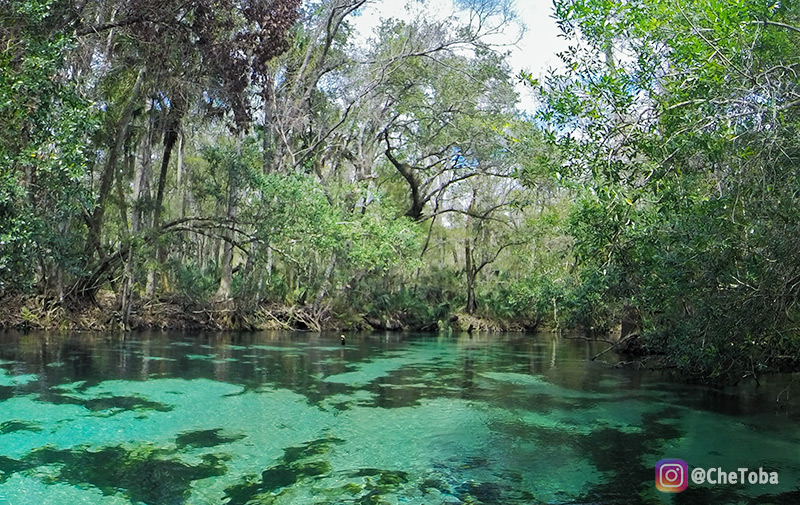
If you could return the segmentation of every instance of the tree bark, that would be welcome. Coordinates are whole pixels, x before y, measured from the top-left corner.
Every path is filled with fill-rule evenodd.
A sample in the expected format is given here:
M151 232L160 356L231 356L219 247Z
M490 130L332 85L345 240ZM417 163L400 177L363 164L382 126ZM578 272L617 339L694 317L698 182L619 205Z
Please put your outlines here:
M406 163L400 161L395 158L391 151L391 147L389 143L388 133L384 132L384 137L387 147L385 151L385 155L407 182L410 192L410 205L406 215L416 221L421 220L425 204L428 199L423 196L420 183L413 173L413 167Z
M229 229L225 229L224 235L226 239L223 245L223 252L221 262L221 275L219 287L215 296L223 301L231 298L232 288L232 279L233 245L231 241L233 237L233 231ZM227 208L226 215L228 223L232 226L235 221L237 210L238 174L232 172L230 174Z
M474 211L476 196L474 189L468 210L465 229L466 233L465 244L465 276L467 292L467 301L465 309L467 313L474 314L477 309L477 304L475 296L475 281L480 267L476 266L473 256L473 246L471 237L472 231L472 219L471 215Z
M465 271L467 295L467 300L465 308L466 312L470 314L474 314L477 308L477 304L475 294L475 281L477 273L472 256L473 253L469 237L465 241Z
M179 94L176 94L168 114L164 135L164 149L160 169L154 206L152 228L151 233L160 234L161 219L168 168L172 152L178 138L180 123L183 113L183 104ZM155 281L156 267L150 267L147 280L146 297L151 300L155 295ZM157 247L156 260L160 266L165 260L166 251L160 243ZM165 281L162 277L162 288Z
M119 157L123 149L129 133L132 116L136 106L144 75L146 69L141 69L138 75L132 91L119 122L112 133L115 137L107 158L102 174L97 203L88 221L88 232L84 250L87 258L92 257L99 246L107 200L113 183ZM84 288L93 289L92 285Z
M130 210L130 233L131 241L123 273L123 277L118 302L122 325L124 330L130 329L130 320L133 298L133 292L135 283L134 264L136 253L136 246L134 242L143 228L143 203L150 201L150 181L152 169L152 146L154 131L152 116L148 126L146 134L142 140L140 162L135 164L133 184L133 199Z

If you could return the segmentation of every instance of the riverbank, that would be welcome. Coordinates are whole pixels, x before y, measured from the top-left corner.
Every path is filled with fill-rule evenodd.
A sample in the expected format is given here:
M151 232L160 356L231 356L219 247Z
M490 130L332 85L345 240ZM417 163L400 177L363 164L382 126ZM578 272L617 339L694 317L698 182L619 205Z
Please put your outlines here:
M384 314L362 314L352 307L337 311L326 306L316 310L311 306L267 303L247 308L236 305L232 300L200 302L174 297L150 301L135 301L126 325L118 310L115 296L109 291L100 291L93 303L75 304L61 303L39 296L14 295L0 298L0 330L78 332L140 331L155 330L180 331L310 331L360 332L380 331L403 332L487 333L557 331L543 324L524 323L458 312L448 314L435 321L421 320L401 311ZM800 371L800 359L793 355L779 356L758 370L737 361L734 356L727 356L716 364L724 370L712 376L702 373L702 369L685 364L685 355L677 356L638 333L625 332L627 336L620 339L623 328L618 326L603 334L580 332L565 337L604 342L608 347L586 358L616 368L660 370L673 373L682 380L721 385L737 384L744 379L759 381L759 377L770 372L791 373Z
M371 315L359 313L353 309L338 311L326 306L319 308L307 305L289 305L270 303L245 308L230 300L199 302L174 297L134 303L127 323L119 311L115 296L110 292L101 291L94 302L80 304L63 302L38 296L11 295L0 298L0 329L76 331L139 330L202 330L206 331L237 330L287 330L342 331L382 330L391 331L487 331L491 332L532 331L537 329L538 322L507 321L460 312L451 314L443 320L431 321L411 320L402 313Z

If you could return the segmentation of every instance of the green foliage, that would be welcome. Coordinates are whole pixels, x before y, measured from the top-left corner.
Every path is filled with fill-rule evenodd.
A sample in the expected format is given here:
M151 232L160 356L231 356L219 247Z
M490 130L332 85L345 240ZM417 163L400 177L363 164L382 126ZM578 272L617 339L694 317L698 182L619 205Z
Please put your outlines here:
M263 300L292 304L310 304L321 290L333 297L349 289L348 282L355 277L382 276L391 271L407 271L420 264L417 260L420 243L420 231L406 218L397 218L397 211L390 205L383 205L381 192L370 193L372 205L357 213L339 205L330 196L331 191L359 191L359 187L333 188L325 185L314 176L300 172L284 173L262 171L259 147L254 138L244 137L235 141L210 144L200 149L201 156L190 160L194 205L208 213L217 213L227 207L231 188L235 188L236 214L230 223L204 225L204 234L225 241L226 228L237 231L229 238L236 242L240 263L233 276L233 296L246 304ZM179 288L200 297L207 296L214 288L214 270L200 272L196 266L177 263L172 266ZM328 273L331 264L335 269Z
M367 316L380 320L387 317L392 318L402 324L404 328L417 330L422 329L430 330L436 326L436 322L440 320L447 320L452 310L457 309L451 303L445 302L434 304L422 294L407 288L401 288L397 291L388 293L373 292L371 301L365 304L364 309Z
M96 116L89 103L79 97L74 83L65 80L61 72L66 53L74 42L69 35L53 33L56 3L51 1L15 1L6 6L0 14L0 26L4 27L0 47L0 122L3 126L0 136L0 271L0 290L28 289L35 282L36 267L56 263L68 269L77 269L80 264L79 245L83 228L81 216L89 197L81 181L92 162L92 152L86 147L87 139L97 128Z
M206 301L213 295L219 283L219 270L216 265L212 265L202 268L194 262L174 262L170 267L174 272L176 282L175 289L182 299L198 302Z
M622 304L633 304L642 311L645 342L652 352L661 352L684 373L714 379L728 379L790 364L800 348L800 336L797 332L797 249L798 198L797 135L800 118L796 112L797 82L791 69L797 65L797 9L795 5L699 0L683 7L670 2L598 2L594 0L563 0L555 3L559 24L576 43L564 56L567 70L538 88L546 105L539 118L550 126L552 138L564 152L563 183L577 195L569 227L583 271L572 310L574 320L586 326L618 313Z
M505 281L501 280L495 283L487 282L487 288L479 291L478 296L482 312L491 317L533 328L545 322L553 328L563 323L558 319L557 306L569 305L569 301L564 301L565 291L555 276L544 274L531 274L523 278ZM576 326L583 323L575 321Z

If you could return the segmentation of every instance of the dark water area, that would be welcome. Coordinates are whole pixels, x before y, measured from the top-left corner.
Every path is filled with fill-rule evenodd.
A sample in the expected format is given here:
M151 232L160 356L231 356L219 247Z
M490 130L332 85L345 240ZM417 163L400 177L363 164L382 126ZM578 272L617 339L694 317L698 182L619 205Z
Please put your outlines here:
M724 389L684 384L656 372L614 369L588 360L605 345L562 339L549 334L452 336L381 334L348 336L347 345L341 347L338 335L279 332L246 334L150 333L127 335L0 334L0 504L164 504L393 504L427 505L446 504L800 504L800 382L787 375L761 378L760 387L750 382ZM678 493L662 493L655 488L656 462L670 457L685 460L690 471L699 468L738 472L739 468L776 475L778 483L695 484Z

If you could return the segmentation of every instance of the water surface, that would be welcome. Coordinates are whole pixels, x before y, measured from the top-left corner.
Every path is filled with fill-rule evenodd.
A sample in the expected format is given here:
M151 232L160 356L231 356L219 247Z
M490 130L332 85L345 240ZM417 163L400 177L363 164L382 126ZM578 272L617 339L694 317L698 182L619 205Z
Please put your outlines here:
M77 335L0 333L0 504L167 504L416 504L753 503L800 504L799 381L791 385L789 376L763 378L761 388L749 383L723 390L677 383L657 373L614 369L587 359L603 347L544 335L480 336L352 335L342 347L337 336L302 333ZM682 458L692 467L765 469L779 473L779 485L690 486L684 493L662 494L654 488L654 464L663 458Z

